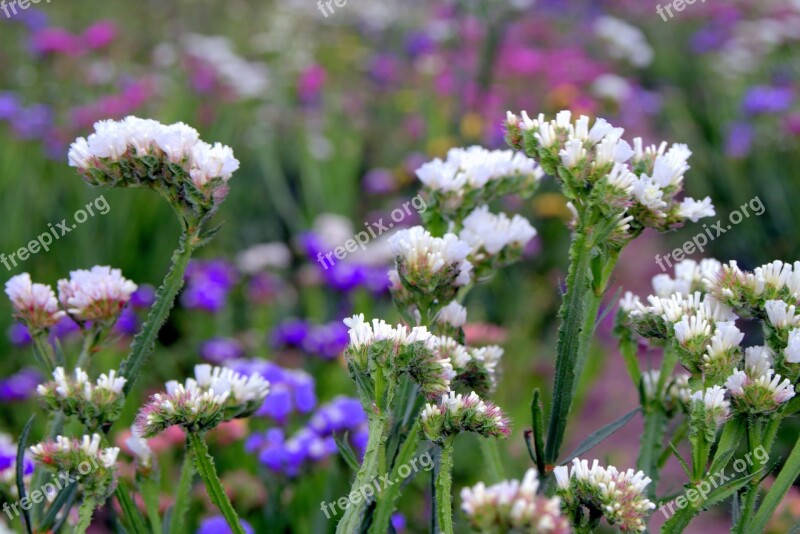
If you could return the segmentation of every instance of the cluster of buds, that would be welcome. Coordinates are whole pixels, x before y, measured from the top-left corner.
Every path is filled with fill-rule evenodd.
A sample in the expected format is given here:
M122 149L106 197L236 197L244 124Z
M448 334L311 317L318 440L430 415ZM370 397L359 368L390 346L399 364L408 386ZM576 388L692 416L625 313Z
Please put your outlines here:
M559 497L549 498L537 495L540 486L536 471L530 468L526 473L521 482L516 480L503 481L487 487L482 481L470 488L465 488L461 490L462 508L473 529L478 532L497 534L511 532L549 534L569 534L571 530L569 520L561 515L561 501Z
M667 377L664 381L663 386L659 388L662 373L658 370L651 370L642 374L642 390L647 402L658 402L667 414L671 414L680 409L685 409L690 402L692 392L689 383L690 375L683 373L677 374Z
M53 373L53 380L37 386L37 392L44 406L52 412L61 411L67 416L75 416L88 428L92 430L100 429L116 420L120 415L124 402L123 387L126 382L126 378L116 376L116 371L112 370L107 374L101 374L96 383L92 383L85 371L78 367L71 375L67 375L63 367L57 367Z
M772 363L767 350L763 347L755 347L747 350L745 370L741 372L737 367L732 375L727 378L725 385L731 396L731 402L735 411L739 413L756 414L770 414L776 411L779 406L793 398L796 393L791 381L778 374L770 367Z
M647 226L664 232L680 227L688 219L694 221L716 214L709 198L699 201L689 198L677 200L682 192L684 175L689 169L687 162L692 153L686 145L675 144L668 151L666 143L645 148L640 138L634 139L633 146L621 138L625 129L615 127L602 119L597 119L590 129L590 119L584 115L574 121L570 111L562 111L552 120L547 120L543 114L532 120L525 111L519 116L509 112L506 121L507 141L511 146L538 161L546 173L558 178L563 185L564 193L575 209L578 229L600 217L617 223L608 234L608 242L621 247Z
M721 427L731 416L730 402L725 398L726 388L719 386L713 387L693 393L691 399L690 415L692 432L704 436L708 443L715 442L717 432Z
M153 466L154 456L148 440L143 437L138 426L131 426L131 435L125 440L125 444L135 459L140 470L145 471L150 471Z
M453 337L463 337L463 327L466 323L467 319L467 311L465 307L461 305L456 301L453 301L441 308L435 318L435 328L437 333Z
M423 191L428 198L427 204L431 209L426 210L425 216L440 216L452 221L459 222L476 207L490 202L496 198L510 194L518 194L524 197L532 195L544 174L541 169L532 159L511 151L490 151L477 146L464 149L456 148L449 150L446 160L436 159L425 164L417 170L417 175L424 187Z
M451 381L456 377L450 358L440 357L436 347L436 338L424 327L414 327L410 329L403 325L392 326L382 320L375 319L370 323L365 321L363 313L344 320L345 325L349 328L350 342L344 354L351 373L359 384L364 380L370 381L374 380L373 373L384 373L387 379L396 381L401 374L407 374L419 387L421 393L429 399L436 398L449 391ZM367 398L373 400L374 391L365 391Z
M70 272L70 279L63 279L58 281L59 300L64 308L78 322L94 321L100 323L113 323L117 318L137 288L136 284L124 278L120 270L105 266L96 266L89 270L79 270Z
M438 336L436 340L436 350L441 358L450 360L456 375L451 386L452 389L463 389L476 392L482 396L487 396L495 391L497 380L497 367L505 351L501 347L493 345L477 348L467 347L459 343L453 338L446 336Z
M766 302L778 300L796 304L800 301L800 262L786 263L777 260L759 267L750 272L741 270L734 260L723 266L721 272L715 277L708 279L708 290L721 301L738 310L760 319L764 319L766 311Z
M200 140L197 130L182 123L164 125L156 121L130 116L120 121L106 120L94 124L94 132L87 138L78 138L69 149L69 163L92 185L124 187L145 187L157 190L173 202L178 202L200 215L214 210L227 194L227 183L239 166L231 148L218 143L212 145Z
M29 273L24 273L11 278L6 284L6 293L10 299L14 308L14 316L26 324L33 333L44 332L68 314L80 324L90 321L107 327L113 325L137 288L136 284L124 278L120 270L105 266L96 266L89 270L78 270L70 273L70 279L58 280L58 300L51 286L32 282Z
M440 238L435 237L421 226L417 226L399 231L392 236L389 241L392 252L396 259L398 277L403 287L425 299L442 303L452 301L459 287L468 284L471 279L472 265L467 259L471 251L470 246L453 234L449 233Z
M5 291L11 302L14 309L14 317L24 323L32 333L41 332L58 323L66 314L60 307L52 288L46 284L33 283L28 273L24 273L11 278L5 285Z
M705 293L707 280L713 279L722 271L722 264L716 259L703 259L699 262L692 260L684 260L676 264L674 268L674 277L665 273L654 276L652 280L652 285L655 295L662 298L667 298L676 293L686 297L698 291Z
M575 458L571 468L564 466L557 466L553 471L557 484L556 492L562 499L564 509L572 515L582 507L589 509L591 515L602 515L610 525L619 527L623 531L642 532L646 530L646 518L655 507L654 503L647 499L645 489L651 481L643 472L630 469L624 472L618 471L614 466L602 467L596 459L590 467L587 461Z
M509 422L501 409L489 402L481 399L476 393L472 392L466 396L451 391L443 396L438 404L426 404L421 413L421 433L424 438L435 443L443 443L446 438L464 432L474 432L486 437L506 438L510 432Z
M463 221L463 228L459 234L460 239L467 243L472 249L469 258L475 268L477 276L481 277L484 273L491 273L494 269L509 265L519 260L525 247L536 235L536 231L525 218L515 214L511 219L504 213L492 214L487 206L483 205L471 212Z
M147 438L152 438L171 426L178 425L188 432L195 433L211 430L224 421L248 417L261 407L269 391L269 383L257 374L244 376L230 369L203 364L195 366L195 379L189 378L183 385L175 381L166 382L166 392L153 395L137 416L136 425L141 436Z
M114 490L116 482L116 470L115 465L120 448L100 448L101 438L99 434L85 435L79 440L58 436L55 441L42 442L29 448L34 462L57 473L67 475L67 480L79 482L83 488L84 494L100 501L104 501Z

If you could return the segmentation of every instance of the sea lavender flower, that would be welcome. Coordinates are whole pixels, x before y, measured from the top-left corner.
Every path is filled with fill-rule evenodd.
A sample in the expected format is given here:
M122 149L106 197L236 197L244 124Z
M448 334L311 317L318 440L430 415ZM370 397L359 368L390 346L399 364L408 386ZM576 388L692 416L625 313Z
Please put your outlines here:
M230 148L219 143L213 145L200 141L198 131L182 123L164 125L152 120L130 116L120 121L106 120L95 123L95 132L87 138L78 138L72 145L69 152L69 163L79 171L90 184L115 186L122 184L129 187L147 187L161 190L171 198L177 198L185 208L199 213L213 211L216 205L224 199L228 190L227 183L239 166Z
M463 488L461 492L462 509L474 530L485 533L530 532L545 534L569 534L571 530L569 519L561 516L561 499L557 497L548 498L537 494L540 485L536 471L530 468L521 481L515 480L506 480L487 487L482 481L470 488Z
M412 228L399 231L390 238L391 250L396 257L398 274L404 286L412 291L437 298L442 301L450 301L457 288L470 282L472 265L467 259L471 249L469 245L453 234L446 234L440 238L433 236L420 225Z
M95 383L90 382L87 373L80 368L76 368L72 375L67 375L63 367L57 367L52 374L53 380L38 386L36 391L43 405L51 412L61 411L67 416L76 416L84 425L93 430L98 429L116 420L120 415L124 402L122 389L127 381L124 377L118 377L115 370L111 370L108 374L101 374Z
M442 396L438 404L426 404L421 413L421 435L426 439L435 443L441 443L449 436L457 435L462 432L474 432L486 437L506 438L510 433L509 422L502 410L488 401L484 401L474 391L465 396L452 391Z
M170 426L178 425L188 432L203 432L214 428L221 422L250 416L262 405L269 391L269 383L257 375L245 377L231 369L202 364L195 366L195 378L190 378L183 384L173 381L166 383L166 392L153 395L137 416L136 424L141 435L146 438L154 437Z
M594 24L594 31L597 36L606 43L608 53L612 58L625 61L638 68L648 67L653 60L654 52L640 29L622 20L606 15L598 18Z
M302 413L310 413L315 407L317 402L315 390L315 381L311 375L301 370L287 369L269 361L254 359L250 360L239 360L228 362L229 368L244 376L258 376L270 383L270 393L259 408L255 411L254 416L269 417L281 424L286 424L290 415L295 412Z
M776 114L785 112L790 108L794 100L794 91L789 87L775 87L759 85L751 88L744 97L742 103L742 110L748 115L771 114Z
M42 442L29 448L34 462L56 472L77 475L85 495L102 502L111 494L116 484L116 470L115 465L120 448L100 448L101 438L99 434L83 435L81 440L58 436L55 441Z
M790 364L800 364L800 329L794 329L789 333L787 345L785 351L785 361Z
M308 427L321 436L328 436L348 431L352 431L361 427L367 422L367 417L359 399L344 396L340 396L319 407L311 418L308 423Z
M13 484L16 479L16 464L18 445L13 441L12 437L4 433L0 432L0 481L7 484ZM33 474L34 468L34 463L29 454L25 454L23 458L23 474L26 478Z
M232 531L226 520L223 516L215 516L204 519L195 534L232 534ZM253 528L247 521L240 519L241 526L246 534L256 534Z
M475 266L484 266L489 269L510 264L519 259L527 243L536 236L536 231L525 218L515 214L510 220L504 213L492 214L485 205L478 208L468 215L463 222L463 227L458 237L471 247L470 260Z
M27 400L34 394L37 386L41 383L42 377L40 373L33 368L24 369L13 375L7 378L0 380L0 402L7 403Z
M729 419L731 414L730 409L730 402L725 400L726 388L719 386L714 386L711 388L695 392L691 398L695 406L700 408L699 413L705 418L705 422L711 430L715 431L719 429L725 421ZM695 415L695 409L693 408L692 414Z
M11 344L17 347L24 347L30 345L32 341L28 328L23 323L14 323L9 328L7 332L7 338Z
M128 448L136 460L138 467L145 469L149 469L152 465L154 457L153 455L153 451L148 442L141 434L138 428L135 425L131 427L131 435L125 440L125 444Z
M654 503L647 499L645 490L652 480L641 471L636 472L632 469L622 472L613 466L602 467L596 459L590 468L587 460L574 458L572 467L558 466L553 471L557 483L556 494L561 497L567 516L584 505L592 513L601 514L611 526L617 526L624 531L642 532L646 530L646 518L655 507Z
M57 300L54 292L50 286L32 282L29 273L24 273L11 278L5 285L5 291L11 301L14 308L14 316L25 323L29 329L35 333L51 327L64 317L66 313L59 309Z
M463 327L467 319L467 309L456 301L452 301L441 309L437 315L436 319L437 323L456 329Z
M206 341L200 346L199 352L201 357L208 362L219 365L228 361L240 359L244 354L244 350L241 344L238 340L231 338L216 337Z
M782 404L788 401L796 395L795 389L790 380L783 377L772 369L768 369L762 373L752 372L757 370L752 367L743 372L737 368L726 380L725 386L731 394L732 405L737 412L755 414L771 414Z
M302 428L287 439L283 429L276 428L268 430L262 434L253 434L244 447L247 451L258 455L260 462L273 472L280 473L290 477L297 477L305 466L321 461L337 453L336 441L331 437L320 436L308 428Z
M348 343L349 339L347 327L339 321L335 321L327 324L317 325L311 326L306 336L302 341L301 346L304 352L308 354L317 356L328 360L337 358L342 354Z
M138 286L132 282L124 278L120 270L105 266L96 266L89 270L79 270L70 272L70 279L63 279L58 281L59 299L62 305L72 317L81 322L90 321L96 321L102 323L110 323L116 320Z
M223 260L216 260L204 261L194 260L189 265L185 274L187 285L181 297L181 302L183 306L189 309L214 313L219 312L227 303L227 297L240 278L234 266Z

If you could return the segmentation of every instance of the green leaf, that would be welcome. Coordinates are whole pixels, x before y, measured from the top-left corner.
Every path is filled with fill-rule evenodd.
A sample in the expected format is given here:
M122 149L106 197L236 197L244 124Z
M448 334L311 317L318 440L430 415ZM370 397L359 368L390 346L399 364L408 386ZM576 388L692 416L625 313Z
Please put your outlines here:
M688 478L691 478L692 474L690 469L687 463L674 445L671 440L667 442L670 449L678 460ZM714 473L714 471L711 472Z
M45 516L37 528L38 531L48 531L56 522L58 514L63 507L65 510L65 517L68 515L77 494L78 484L71 484L68 488L64 488L57 496L54 500Z
M27 445L30 432L35 418L35 413L28 420L22 432L18 445L16 459L16 484L20 502L27 497L24 481L24 455ZM27 509L23 508L23 517L26 530L28 534L32 534L32 525L30 515Z
M719 439L709 472L712 473L717 473L721 471L726 467L736 451L741 441L745 434L745 426L741 418L736 417L726 422Z
M640 450L637 462L637 468L645 473L653 481L648 486L648 495L651 500L655 498L655 492L659 479L659 470L658 461L660 453L663 448L663 444L667 421L667 416L660 408L648 409L643 413L644 419L644 430L640 442Z
M343 435L344 436L335 434L333 436L338 449L341 455L349 467L354 471L358 471L360 465L355 453L347 440L348 438L348 432Z
M747 532L762 532L771 517L796 479L800 476L800 439L798 439L790 455L786 461L772 486L765 496L761 505L753 518L745 530Z
M539 389L537 388L534 393L531 405L533 442L535 455L535 460L540 477L544 478L546 474L546 464L544 454L544 412Z
M131 492L124 481L120 480L115 491L115 495L119 503L124 516L131 531L135 534L146 534L148 532L143 519L131 498Z
M78 523L72 531L77 534L84 534L90 525L93 517L93 513L98 504L94 498L87 498L85 497L79 509L79 516Z
M212 501L220 511L234 534L246 534L218 476L215 468L213 459L208 452L208 448L203 437L195 433L189 433L187 438L195 464L196 469L205 483L208 494Z
M606 425L592 434L587 438L568 456L558 464L563 465L584 454L612 435L627 424L640 410L638 407L618 419Z
M187 450L184 458L175 501L168 513L170 520L164 522L169 525L169 534L180 534L185 523L184 518L189 508L190 500L190 495L194 473L193 462L191 456L191 451Z

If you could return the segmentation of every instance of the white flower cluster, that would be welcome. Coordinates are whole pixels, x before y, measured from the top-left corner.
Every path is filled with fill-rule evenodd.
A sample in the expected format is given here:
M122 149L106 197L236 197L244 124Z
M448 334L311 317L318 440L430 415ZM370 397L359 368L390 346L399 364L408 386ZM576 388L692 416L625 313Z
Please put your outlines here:
M683 373L668 377L665 381L663 390L659 390L658 386L662 373L658 370L650 370L642 374L642 382L645 396L649 399L662 401L667 409L671 409L690 403L691 393L691 389L689 386L689 381L690 375Z
M41 443L30 447L31 452L38 461L54 454L52 453L67 453L77 451L90 458L97 458L104 467L109 468L113 466L116 462L120 449L115 447L100 449L100 445L101 439L100 435L95 433L90 436L85 434L80 441L58 435L54 443Z
M694 402L699 402L703 404L707 420L714 423L717 429L729 419L731 414L730 406L730 402L725 400L726 388L719 386L714 386L705 390L698 391L692 394L691 400Z
M118 377L115 370L111 370L108 374L102 373L94 385L89 379L88 374L79 367L74 370L73 376L68 377L63 367L57 367L53 373L53 382L49 384L40 384L37 388L37 393L42 396L53 393L62 398L81 396L86 400L94 399L97 393L116 395L120 395L127 380L122 377Z
M549 498L537 495L540 486L536 471L530 468L521 481L515 480L506 480L487 487L482 481L470 488L463 488L461 492L462 509L476 531L485 532L534 532L542 534L566 534L571 532L569 520L561 515L561 501L559 497Z
M524 111L520 117L509 112L506 125L512 145L521 150L530 151L548 173L559 177L564 182L565 190L579 217L584 215L583 210L593 206L601 208L615 207L613 214L603 213L607 218L613 216L620 229L610 238L614 243L631 239L626 234L633 222L637 222L637 228L649 226L662 230L669 230L689 220L695 221L716 214L709 198L699 201L687 198L680 203L675 198L682 190L684 175L689 168L687 161L691 153L686 145L675 144L668 151L666 142L658 146L644 147L641 138L634 139L633 147L623 139L624 129L615 127L603 119L597 119L591 127L588 116L581 116L574 121L571 111L562 111L552 120L547 120L542 113L534 120Z
M653 62L654 52L640 29L626 22L614 17L605 15L598 18L594 24L595 34L607 44L609 55L615 59L623 60L638 68L646 67Z
M82 172L91 174L91 169L102 168L104 163L116 163L126 160L151 156L163 157L168 163L182 166L196 188L208 195L210 182L219 181L224 185L239 167L239 163L230 147L217 143L211 145L199 139L199 133L193 128L183 123L164 125L157 121L130 116L120 121L108 120L97 122L94 126L95 131L87 138L78 138L71 146L69 153L69 164ZM130 164L136 166L132 160Z
M465 307L461 305L456 301L452 301L441 309L437 315L436 320L439 323L455 328L460 328L464 326L467 320L467 311Z
M261 63L249 62L234 52L233 44L227 37L219 36L207 36L196 34L187 34L183 36L184 51L194 60L212 69L220 80L241 98L253 98L264 97L268 87L268 75L266 65Z
M800 329L793 329L789 334L788 339L788 343L784 353L785 359L786 362L792 364L800 364Z
M507 437L510 432L509 422L502 410L490 402L482 400L477 393L473 391L465 395L451 391L442 396L438 404L427 403L421 413L422 434L429 440L433 442L440 442L444 437L464 432L475 432L487 437Z
M207 364L195 365L195 378L188 378L185 383L170 381L166 383L166 393L156 393L140 411L136 423L142 437L151 438L171 426L179 425L189 432L209 430L217 426L220 422L250 416L261 406L269 392L269 382L256 374L244 376L228 368L216 367Z
M463 193L471 189L481 189L491 182L511 176L526 176L537 182L545 175L532 159L510 150L500 150L490 151L478 146L473 146L468 148L454 148L448 151L446 160L436 159L421 166L417 171L417 176L426 187L433 191Z
M722 270L717 277L708 280L709 290L719 298L736 306L740 306L753 311L763 308L768 300L783 300L797 303L800 299L800 261L790 263L777 260L758 267L751 272L741 270L736 261L731 261L727 264L723 265Z
M497 370L499 363L503 356L504 351L501 347L494 345L476 348L465 347L449 336L439 336L435 338L437 352L440 358L449 360L452 364L458 380L470 388L482 394L493 391L497 383Z
M112 422L118 418L124 403L123 388L127 380L123 377L117 376L116 371L112 370L107 374L101 374L95 383L91 382L86 372L80 368L76 368L72 374L67 375L63 367L58 367L52 372L53 381L38 385L37 392L43 404L53 412L60 411L69 416L77 416L79 420L91 429L97 429L108 423Z
M80 321L107 321L116 319L133 294L137 289L137 285L122 276L121 270L105 266L96 266L89 270L79 270L70 272L70 280L64 279L58 281L59 299L63 307L76 319Z
M139 466L145 468L151 467L153 458L153 452L147 440L142 436L139 428L134 425L131 429L131 435L125 440L125 444L137 461Z
M790 380L776 373L773 367L774 363L772 355L768 347L764 346L756 346L745 349L744 371L735 368L733 374L728 377L725 385L730 394L735 408L739 411L750 413L771 413L781 404L786 402L795 396L796 392Z
M400 230L390 238L390 247L397 260L398 273L408 284L423 291L427 288L433 291L442 286L463 286L470 282L472 265L467 259L471 251L470 245L459 239L456 235L449 233L440 238L433 236L421 226L416 226L409 229Z
M436 340L425 326L414 327L409 330L405 325L398 325L394 328L383 320L373 319L371 323L365 321L363 313L344 319L344 324L349 328L350 348L360 350L380 341L388 340L395 344L404 345L420 342L429 350L433 351L436 347Z
M646 527L645 517L655 508L655 504L645 497L646 488L652 481L641 471L636 472L632 469L622 472L613 466L602 467L596 459L590 467L587 461L575 457L572 467L562 466L555 467L553 471L557 484L557 494L561 496L567 508L571 510L579 506L588 506L594 508L613 526L617 526L624 531L644 531Z
M50 327L56 323L67 314L59 308L58 301L52 288L44 284L32 283L29 273L22 273L11 278L5 285L5 291L12 303L15 317L26 323L31 330L38 331Z
M714 259L703 259L699 262L692 260L685 260L676 264L674 269L675 273L674 278L665 273L657 275L651 280L655 296L667 298L675 293L679 293L686 298L695 291L705 291L706 281L715 279L722 270L722 264Z
M519 215L514 215L511 219L504 213L492 214L487 206L483 205L477 208L464 219L463 228L459 234L460 239L468 244L472 249L472 256L477 261L483 260L485 256L496 256L508 247L520 252L537 233L527 220Z

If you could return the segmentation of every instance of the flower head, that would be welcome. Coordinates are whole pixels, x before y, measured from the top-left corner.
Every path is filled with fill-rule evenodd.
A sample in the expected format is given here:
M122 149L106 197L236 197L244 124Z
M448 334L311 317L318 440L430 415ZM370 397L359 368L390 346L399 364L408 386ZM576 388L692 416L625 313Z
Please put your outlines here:
M554 469L557 485L556 493L561 497L567 510L572 511L582 506L602 515L610 525L617 526L624 531L643 532L646 528L646 518L655 505L646 496L645 490L652 480L641 471L636 472L632 469L622 472L613 466L602 467L596 459L590 467L587 460L575 458L572 467L560 466Z
M536 231L525 218L517 215L510 219L503 213L495 215L489 212L488 206L484 205L471 212L463 221L463 228L459 235L460 239L467 243L471 248L471 261L476 264L491 262L495 265L506 265L518 259L527 243L536 236Z
M40 331L55 325L66 313L60 310L53 289L49 286L32 282L29 273L24 273L11 278L5 285L5 291L11 301L14 308L14 316L26 324L32 331Z
M90 429L98 429L116 420L120 415L124 402L123 387L126 382L125 378L117 376L115 370L111 370L108 374L101 374L95 383L91 382L87 374L80 368L76 368L71 375L67 375L63 367L57 367L52 374L53 380L38 386L37 392L45 406L52 411L63 411L66 416L75 416Z
M728 376L725 386L730 391L733 404L737 411L756 414L768 414L773 412L783 403L787 402L796 395L795 389L790 380L784 378L771 369L762 372L756 367L750 366L747 373L734 368L733 375Z
M481 532L534 532L544 534L568 534L571 530L569 521L561 515L561 501L559 497L549 498L537 495L540 484L535 470L529 469L521 481L511 480L503 481L487 487L483 482L461 490L462 508L474 529Z
M695 406L699 406L706 425L714 432L720 428L724 422L728 420L731 414L729 401L725 400L726 388L719 386L712 386L714 387L696 392L690 397ZM693 408L693 414L695 413Z
M486 437L493 437L506 438L510 433L509 422L504 414L498 407L487 401L482 400L474 391L466 396L452 391L442 397L438 404L426 404L421 413L422 435L427 439L433 442L440 442L449 436L464 432L474 432Z
M63 279L58 282L59 298L62 305L76 320L85 321L114 322L137 289L137 285L123 277L120 270L105 266L96 266L89 270L79 270L71 272L69 280Z

